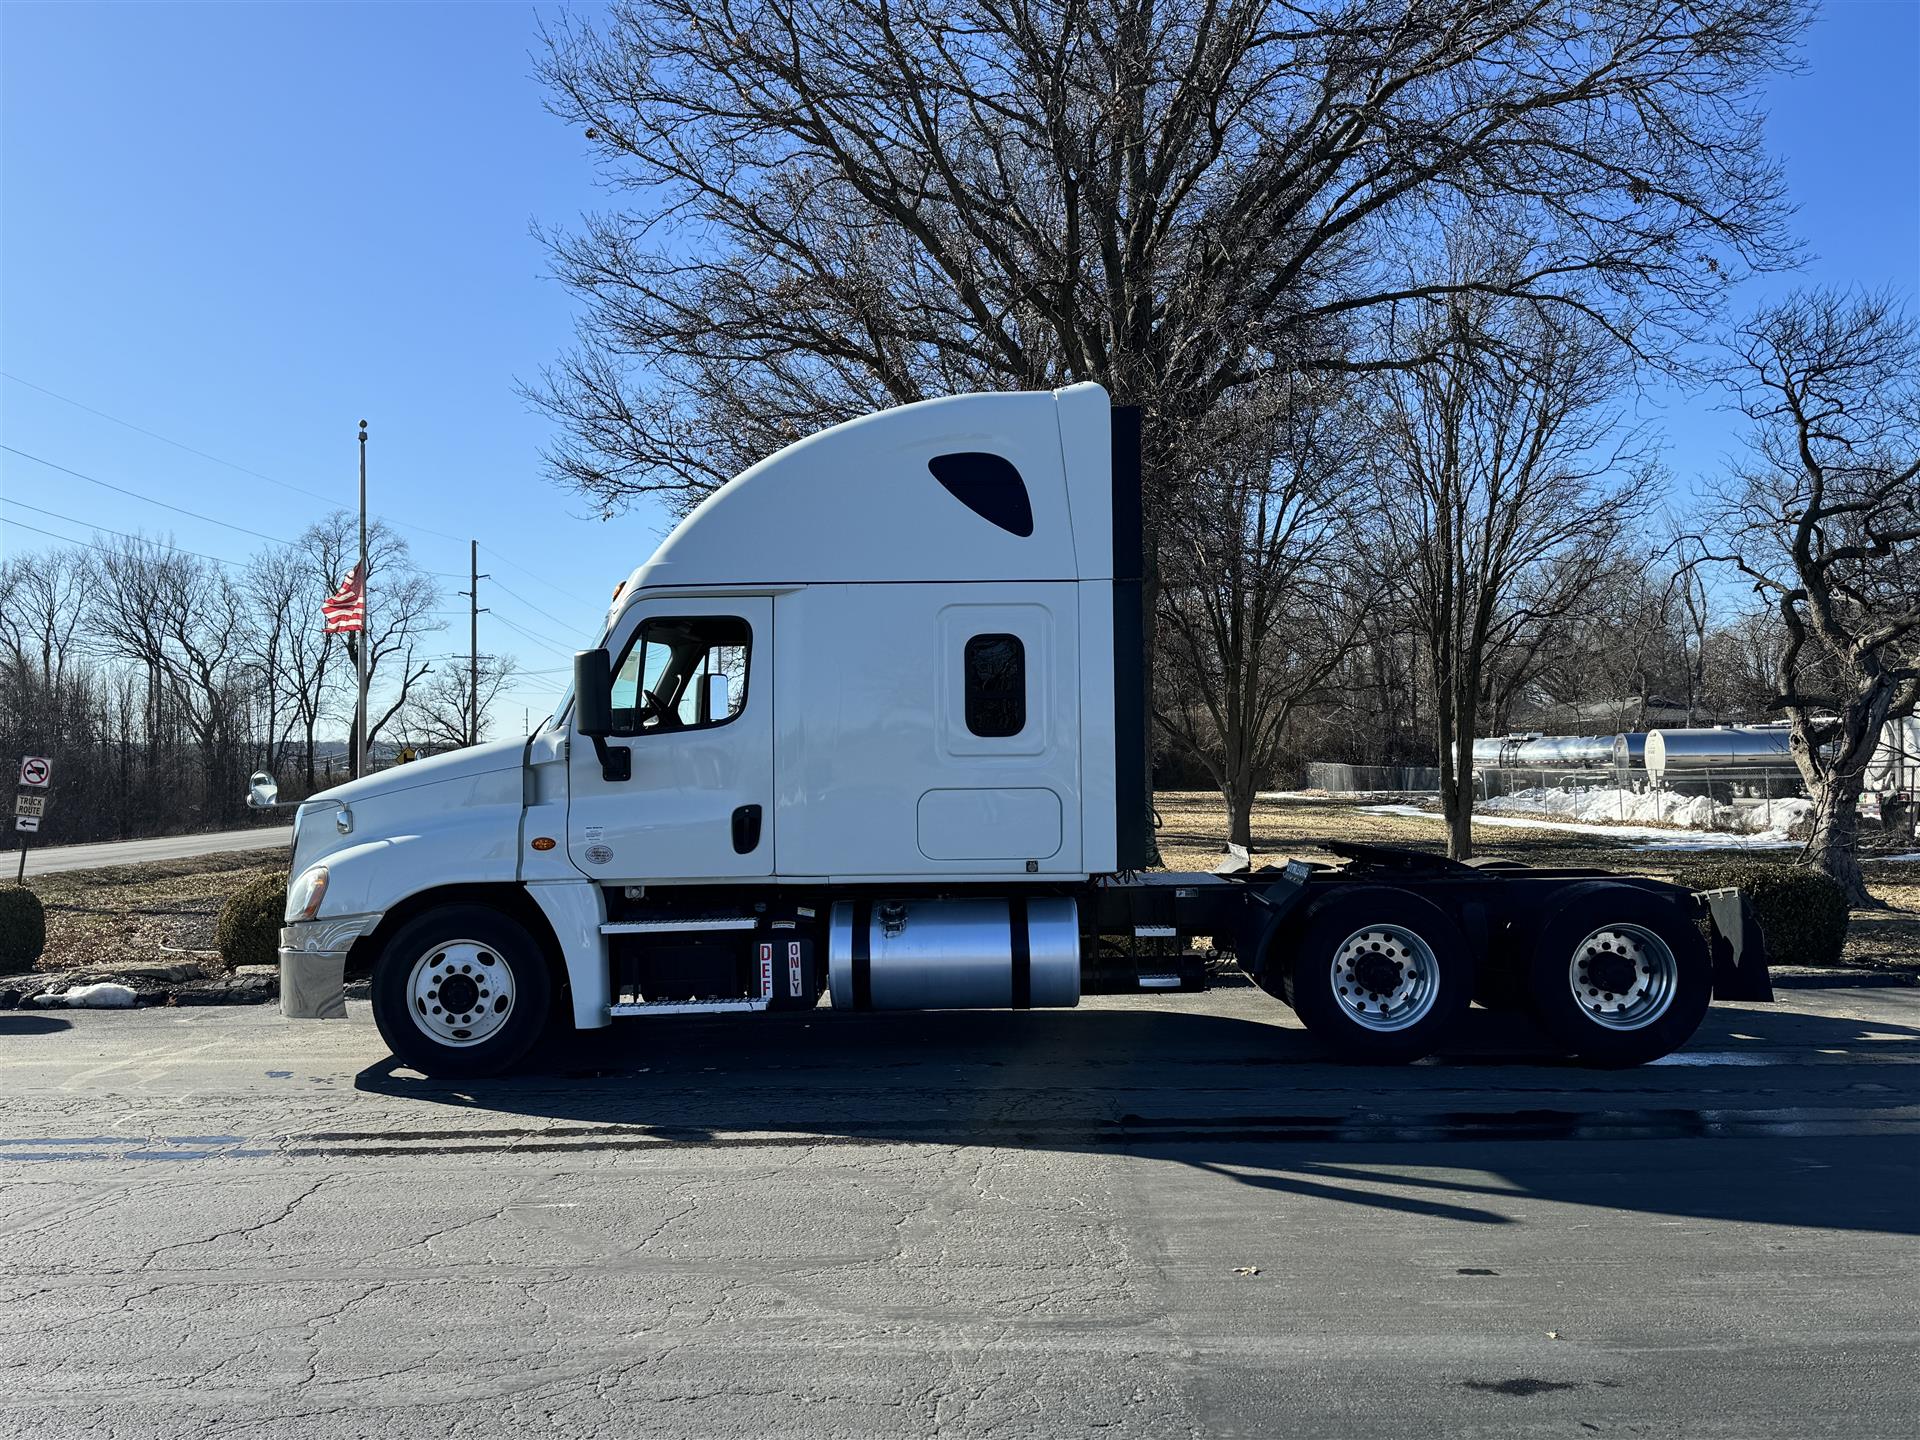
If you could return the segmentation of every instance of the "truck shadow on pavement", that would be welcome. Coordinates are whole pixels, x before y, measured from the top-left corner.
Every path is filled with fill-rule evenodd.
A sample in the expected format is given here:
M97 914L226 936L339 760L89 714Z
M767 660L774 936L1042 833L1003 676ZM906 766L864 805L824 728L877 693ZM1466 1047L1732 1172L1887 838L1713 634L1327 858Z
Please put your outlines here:
M1833 1017L1716 1009L1680 1062L1617 1072L1582 1069L1541 1054L1530 1030L1512 1018L1477 1012L1454 1055L1401 1070L1336 1066L1302 1031L1229 1016L1172 1011L1082 1010L692 1018L551 1036L516 1075L486 1080L430 1081L386 1059L356 1076L357 1089L420 1104L404 1118L418 1128L310 1136L364 1153L512 1151L639 1153L672 1163L676 1152L745 1148L820 1150L907 1144L1121 1154L1193 1166L1261 1191L1478 1225L1515 1225L1541 1201L1652 1215L1919 1234L1920 1067L1919 1029Z

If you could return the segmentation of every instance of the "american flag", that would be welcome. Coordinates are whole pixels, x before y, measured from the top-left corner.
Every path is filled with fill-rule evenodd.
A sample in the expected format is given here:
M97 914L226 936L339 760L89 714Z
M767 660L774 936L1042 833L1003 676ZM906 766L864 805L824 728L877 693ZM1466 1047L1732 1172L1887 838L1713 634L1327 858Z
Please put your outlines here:
M365 589L360 569L357 565L342 582L340 588L323 603L324 629L326 633L360 632L364 630L365 614Z

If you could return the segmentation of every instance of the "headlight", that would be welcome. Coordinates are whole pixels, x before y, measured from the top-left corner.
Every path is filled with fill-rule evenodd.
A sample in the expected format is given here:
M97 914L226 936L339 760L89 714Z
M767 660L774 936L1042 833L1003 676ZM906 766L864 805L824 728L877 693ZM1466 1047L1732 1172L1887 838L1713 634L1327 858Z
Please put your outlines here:
M314 918L325 896L329 879L328 866L319 863L303 871L290 887L284 919L289 922L310 920Z

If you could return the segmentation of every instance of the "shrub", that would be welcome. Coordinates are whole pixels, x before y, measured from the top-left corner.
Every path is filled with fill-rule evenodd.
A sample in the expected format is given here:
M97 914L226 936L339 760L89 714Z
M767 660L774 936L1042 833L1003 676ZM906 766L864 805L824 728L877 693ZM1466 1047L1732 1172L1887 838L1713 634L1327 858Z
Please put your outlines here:
M0 972L23 971L31 968L43 951L46 937L44 908L39 898L30 890L19 886L0 886Z
M1822 966L1840 964L1849 922L1849 906L1843 886L1824 873L1804 866L1750 861L1737 861L1695 869L1685 876L1685 883L1697 890L1737 887L1752 904L1764 934L1771 964Z
M219 917L216 934L219 952L228 966L274 964L278 958L279 934L287 898L288 882L284 873L268 872L249 880L230 896Z

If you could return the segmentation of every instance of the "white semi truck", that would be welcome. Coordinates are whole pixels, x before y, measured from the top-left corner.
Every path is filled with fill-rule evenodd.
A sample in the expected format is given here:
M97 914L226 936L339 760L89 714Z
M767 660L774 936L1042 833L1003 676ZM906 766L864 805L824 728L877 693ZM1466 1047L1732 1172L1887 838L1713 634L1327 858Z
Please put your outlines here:
M1196 988L1205 978L1201 943L1223 950L1344 1058L1401 1063L1439 1048L1471 1001L1529 1008L1561 1049L1599 1064L1632 1064L1662 1055L1691 1037L1712 997L1770 999L1764 952L1742 900L1604 872L1465 865L1417 852L1330 843L1345 862L1224 875L1150 872L1138 414L1086 383L1051 393L964 395L881 412L818 433L753 466L700 504L620 589L595 647L577 655L572 689L532 736L454 752L359 779L299 803L281 957L283 1011L291 1018L340 1017L346 971L370 971L374 1017L396 1056L432 1075L490 1074L514 1064L554 1020L586 1030L629 1018L813 1008L828 991L835 1009L1074 1006L1084 989Z

